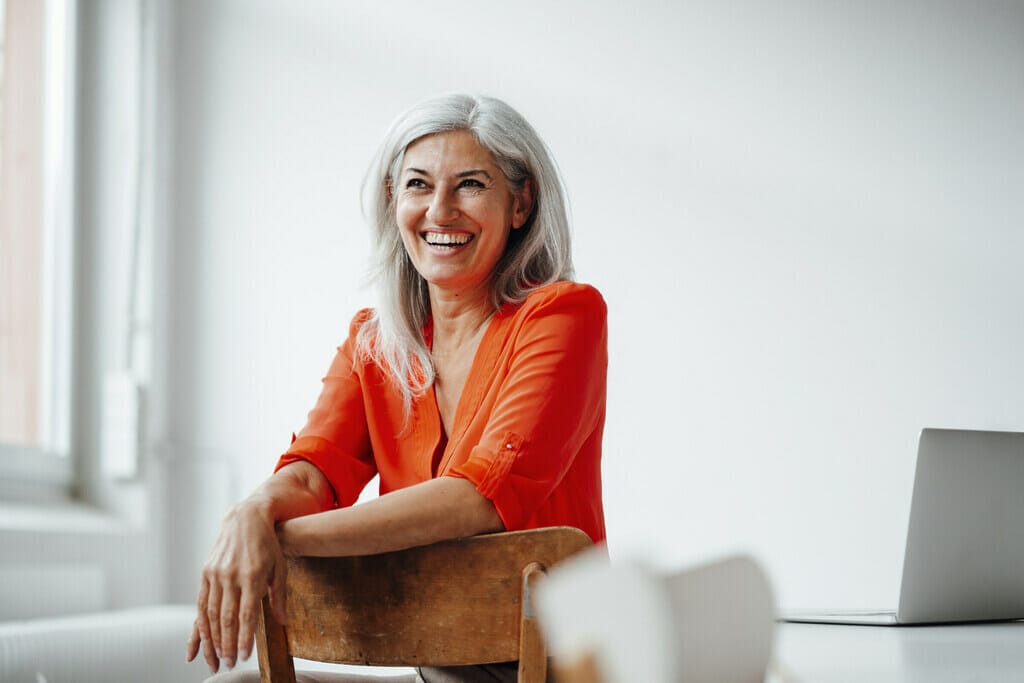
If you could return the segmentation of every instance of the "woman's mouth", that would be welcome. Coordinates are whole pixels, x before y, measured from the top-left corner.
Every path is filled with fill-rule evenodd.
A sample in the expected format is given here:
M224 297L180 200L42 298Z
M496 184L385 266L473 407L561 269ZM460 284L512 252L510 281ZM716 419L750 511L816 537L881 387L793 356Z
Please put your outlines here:
M470 233L462 233L440 232L429 231L422 233L422 237L430 247L454 250L467 244L474 239L474 235Z

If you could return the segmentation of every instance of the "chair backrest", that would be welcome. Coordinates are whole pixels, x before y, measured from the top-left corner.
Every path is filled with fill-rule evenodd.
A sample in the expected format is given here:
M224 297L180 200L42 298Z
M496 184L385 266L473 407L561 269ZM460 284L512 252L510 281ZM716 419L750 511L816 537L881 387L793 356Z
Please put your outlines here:
M262 682L295 682L292 656L316 661L387 666L442 666L480 664L519 660L521 683L535 683L545 679L546 655L530 602L530 592L537 577L563 559L592 545L588 535L572 527L549 528L484 535L371 556L332 558L305 557L288 559L287 592L288 627L277 624L265 598L257 638Z

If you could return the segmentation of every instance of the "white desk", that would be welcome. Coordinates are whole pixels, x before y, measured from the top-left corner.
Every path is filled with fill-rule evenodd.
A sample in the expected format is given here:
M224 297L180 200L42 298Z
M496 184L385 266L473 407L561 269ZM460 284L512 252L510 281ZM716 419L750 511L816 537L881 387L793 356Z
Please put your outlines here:
M781 680L804 683L969 683L1005 683L1024 680L1024 621L1007 623L941 626L892 627L802 624L779 623L774 657L783 671Z

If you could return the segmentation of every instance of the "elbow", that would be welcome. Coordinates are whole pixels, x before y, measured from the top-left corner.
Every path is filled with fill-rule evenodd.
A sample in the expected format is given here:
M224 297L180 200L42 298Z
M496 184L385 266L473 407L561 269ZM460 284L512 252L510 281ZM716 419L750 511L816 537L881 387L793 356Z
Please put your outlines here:
M286 486L289 491L286 495L302 497L306 502L301 505L305 510L300 515L310 514L330 510L337 507L335 492L329 481L319 468L307 461L297 461L287 465L279 471L276 476L280 475L287 482Z
M506 529L503 521L491 501L481 496L484 502L482 506L484 508L479 516L480 522L480 529L475 533L479 534L504 532Z
M472 483L467 480L463 480L467 486L467 496L471 498L467 507L473 510L471 517L472 530L469 535L473 535L502 532L506 530L505 525L493 502L478 491Z
M435 510L440 517L435 520L439 529L448 528L446 538L466 537L504 531L505 525L493 502L480 492L472 481L461 476L447 475L428 483L440 496L440 500L445 501Z

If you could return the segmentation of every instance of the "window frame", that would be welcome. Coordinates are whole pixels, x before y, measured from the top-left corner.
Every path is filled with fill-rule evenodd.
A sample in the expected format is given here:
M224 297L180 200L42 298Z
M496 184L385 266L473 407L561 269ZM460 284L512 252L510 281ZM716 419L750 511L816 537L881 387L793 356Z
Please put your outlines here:
M71 445L72 420L73 362L72 335L75 317L74 303L76 124L77 40L77 0L45 0L39 37L41 54L43 128L40 147L41 255L41 280L40 381L41 385L39 447L0 441L0 498L55 499L69 497L74 480L74 455Z

